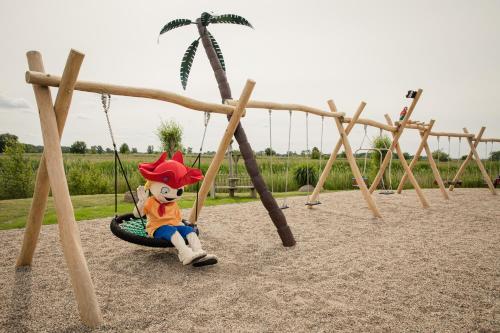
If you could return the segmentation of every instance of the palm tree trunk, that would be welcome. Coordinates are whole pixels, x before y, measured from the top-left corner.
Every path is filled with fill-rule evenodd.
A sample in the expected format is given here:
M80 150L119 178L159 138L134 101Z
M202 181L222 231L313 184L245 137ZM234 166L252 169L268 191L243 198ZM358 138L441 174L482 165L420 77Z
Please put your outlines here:
M287 223L285 216L272 195L269 191L261 175L251 147L248 141L244 129L239 123L234 135L239 145L240 151L243 157L245 165L254 186L259 195L262 202L269 214L275 226L284 246L291 246L295 245L295 239ZM207 32L206 27L201 24L201 20L197 19L197 26L204 48L213 70L217 81L221 97L223 102L227 99L232 99L230 87L225 72L222 68Z

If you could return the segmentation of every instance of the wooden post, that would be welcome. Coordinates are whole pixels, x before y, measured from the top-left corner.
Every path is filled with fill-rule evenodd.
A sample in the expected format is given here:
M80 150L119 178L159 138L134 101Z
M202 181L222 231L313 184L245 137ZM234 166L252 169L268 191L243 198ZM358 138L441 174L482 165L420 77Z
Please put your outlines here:
M334 118L337 127L342 140L347 158L354 176L360 189L362 194L374 216L378 218L382 217L378 208L367 188L357 164L355 159L348 139L347 134L339 118ZM332 100L328 100L328 104L332 112L336 112L336 107Z
M468 137L467 138L467 142L468 142L477 164L481 172L484 179L490 190L493 195L497 195L496 189L495 188L490 178L488 173L485 168L478 153L477 152L475 145L472 138ZM468 131L465 127L463 132L468 133Z
M342 146L343 142L342 138L339 139L330 156L324 168L316 186L310 197L310 202L316 202L321 191L335 161L339 151ZM361 102L357 110L350 121L345 129L346 135L349 135L357 120L360 116L366 105L366 102ZM308 204L307 206L310 210L313 206Z
M472 158L473 154L472 150L471 150L466 158L463 162L453 179L452 183L449 187L449 191L453 191L455 187L456 182L457 182L465 170L466 167ZM473 147L476 148L479 144L486 127L483 126L478 133Z
M422 89L419 89L408 110L406 115L400 124L397 130L394 134L392 143L388 151L372 184L369 190L371 194L376 189L379 184L386 169L392 157L392 153L408 122L413 112L415 107L419 100L422 93Z
M102 323L102 317L81 245L79 233L67 184L63 163L58 126L48 87L44 87L33 85L36 101L38 106L44 145L45 162L50 185L53 194L58 222L59 232L63 250L82 321L90 327L95 327ZM65 99L72 94L72 89L67 89L64 93L61 98ZM69 105L68 101L62 101L61 105ZM65 73L75 73L74 70ZM80 64L76 63L77 69Z
M42 224L50 188L44 153L42 155L37 173L32 201L31 206L26 225L22 247L16 263L16 267L31 265L39 234ZM56 115L59 138L61 138L72 97L73 90L84 56L85 55L75 50L71 50L63 73L63 78L56 99L54 110ZM45 72L41 54L36 51L29 51L27 55L29 69L40 72ZM32 86L35 88L52 104L52 99L50 91L47 87L40 87Z
M429 204L415 177L414 177L413 173L404 157L403 153L398 143L396 143L395 148L400 161L414 188L421 203L424 208L429 208ZM388 125L393 126L393 122L387 113L385 116ZM392 154L392 151L388 151L387 154ZM392 133L394 138L397 133Z
M217 151L206 173L199 192L197 202L196 200L191 210L189 219L190 223L196 223L211 185L213 182L221 164L224 159L226 151L238 125L243 112L255 85L255 82L251 80L247 80L246 84L242 92L237 105L232 115L225 132L221 140Z

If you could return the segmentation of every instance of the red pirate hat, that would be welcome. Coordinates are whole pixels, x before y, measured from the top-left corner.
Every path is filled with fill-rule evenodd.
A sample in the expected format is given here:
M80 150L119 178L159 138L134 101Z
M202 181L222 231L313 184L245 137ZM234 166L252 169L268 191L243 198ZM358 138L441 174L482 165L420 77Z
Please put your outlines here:
M171 160L167 160L167 153L163 152L157 161L150 163L140 163L138 167L140 172L144 178L151 181L162 182L173 188L179 188L186 185L193 184L203 179L203 176L201 170L185 166L183 160L183 154L178 150L173 156Z

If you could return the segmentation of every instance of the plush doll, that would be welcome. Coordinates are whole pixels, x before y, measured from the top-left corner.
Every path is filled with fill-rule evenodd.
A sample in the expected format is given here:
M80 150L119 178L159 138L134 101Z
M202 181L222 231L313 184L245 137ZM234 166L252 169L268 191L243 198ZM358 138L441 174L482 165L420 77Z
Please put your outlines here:
M184 191L184 186L196 183L204 178L200 169L190 168L184 165L182 153L176 151L171 160L167 160L167 155L165 151L155 163L139 163L139 171L147 181L144 186L139 186L137 190L138 200L137 209L134 209L134 216L147 216L146 231L150 237L168 240L174 245L178 252L178 256L183 265L193 264L195 266L211 265L217 263L217 257L208 254L203 250L197 235L192 227L182 222L181 213L176 201L181 198Z

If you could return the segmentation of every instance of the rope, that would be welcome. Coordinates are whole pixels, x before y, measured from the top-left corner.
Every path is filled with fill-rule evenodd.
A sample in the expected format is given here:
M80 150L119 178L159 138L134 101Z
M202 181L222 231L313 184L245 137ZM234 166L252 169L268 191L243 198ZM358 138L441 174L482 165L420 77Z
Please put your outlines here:
M489 173L491 179L493 176L493 142L491 142L490 157L490 164Z
M449 176L450 171L451 155L451 139L449 135L448 138L448 155L447 172L447 179L448 183L450 179Z
M309 114L307 113L305 114L306 118L306 176L307 194L308 192L307 199L307 203L309 203L309 198L310 194L309 187L309 160L310 156L309 151L309 141L308 143L309 133L308 116Z
M289 110L289 123L288 136L287 157L286 169L285 186L285 193L288 193L288 179L289 171L290 159L291 139L291 132L292 116L292 112L293 111ZM282 208L287 207L287 199L285 196L282 203Z
M141 215L139 210L137 204L127 177L122 163L118 153L116 145L109 116L109 112L111 101L111 95L102 93L101 96L101 100L103 108L106 118L113 146L115 158L114 159L114 177L115 187L114 191L115 199L115 217L118 217L117 210L118 203L117 196L117 161L119 165L123 176L126 182L127 187L131 195L135 207L138 214ZM142 217L142 216L139 216L144 229L146 226Z
M273 110L269 109L269 136L270 156L269 161L270 165L270 169L271 187L271 193L274 194L273 167L273 160L272 137L272 111Z
M322 164L323 146L324 127L324 116L321 116L321 130L320 143L320 147L319 166L319 173L322 169ZM319 202L320 201L319 198L320 196L318 191L318 197L317 201Z
M440 160L440 138L441 137L437 136L437 161L439 164Z
M204 129L202 138L198 155L197 156L191 166L192 168L198 161L198 169L201 170L201 157L207 131L207 129L210 119L210 115L212 115L208 112L204 112ZM199 192L200 186L198 181L196 184L196 195L195 216L195 221L197 221L198 215L198 208ZM191 225L195 226L197 222L191 224Z

